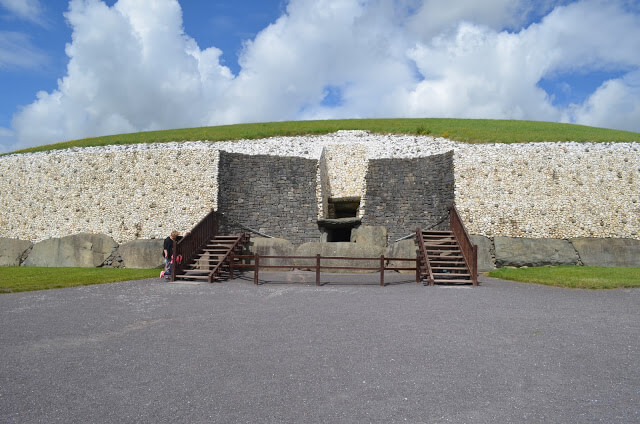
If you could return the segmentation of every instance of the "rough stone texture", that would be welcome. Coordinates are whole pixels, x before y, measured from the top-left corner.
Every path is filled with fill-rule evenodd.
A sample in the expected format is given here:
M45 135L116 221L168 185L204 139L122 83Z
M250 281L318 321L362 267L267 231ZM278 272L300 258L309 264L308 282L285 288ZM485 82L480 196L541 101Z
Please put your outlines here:
M114 240L107 235L82 233L61 238L49 239L35 244L30 254L23 264L25 266L58 267L97 267L102 265L107 258L111 256L117 246Z
M315 256L319 254L324 257L340 257L363 258L378 258L385 253L385 247L373 245L367 245L343 242L331 243L310 242L300 245L296 250L295 256ZM379 267L380 263L379 259L369 261L363 260L334 260L326 259L321 261L321 266L330 266L347 267L351 266L364 267ZM316 259L299 259L296 264L301 265L315 266ZM376 272L373 270L367 271L343 270L322 270L322 272L355 272Z
M470 235L472 243L478 245L478 271L481 272L492 271L490 270L496 269L494 261L494 249L493 242L488 238L484 236L476 235Z
M417 258L418 248L413 238L411 239L404 240L391 244L386 251L385 256L396 258ZM394 267L403 267L401 268L415 267L416 263L407 261L389 261L389 266ZM399 272L407 274L415 274L415 271L404 270Z
M295 249L292 243L288 240L275 238L270 238L252 237L249 244L248 249L252 254L271 256L295 256ZM276 266L283 265L283 269L275 269L280 270L291 269L291 267L286 267L286 265L291 265L290 260L282 259L260 259L260 264L263 265Z
M310 176L316 176L319 161L294 157L282 157L258 155L253 156L233 153L220 152L219 165L221 171L219 177L219 211L225 214L226 221L220 231L224 233L234 234L244 231L238 224L248 226L270 236L287 239L295 244L319 240L321 235L317 225L317 213L316 180Z
M32 245L32 243L28 241L15 239L5 238L0 237L0 266L19 266L23 255Z
M581 237L640 239L640 143L586 143L564 142L497 144L467 144L426 136L370 134L364 131L340 131L322 136L287 137L223 142L181 142L99 147L1 156L0 161L0 237L17 238L33 242L85 232L107 234L119 243L139 239L162 239L173 229L183 232L190 229L213 208L217 208L218 194L219 151L276 156L292 156L318 161L326 147L325 182L321 178L321 165L304 176L315 185L316 217L323 217L323 196L359 195L366 201L365 185L358 182L368 170L369 161L394 158L398 161L423 159L454 150L455 199L459 212L470 233L492 237L497 236L566 239ZM358 153L347 158L347 166L343 157L344 152ZM367 211L363 202L359 217Z
M631 239L607 239L585 238L570 239L571 244L577 251L583 265L588 266L619 267L640 267L640 241Z
M379 159L370 161L366 178L366 196L361 205L365 211L362 220L364 225L386 226L391 241L400 238L414 231L419 226L423 228L436 223L448 212L448 208L454 201L454 184L453 151L442 154L414 159Z
M638 143L570 143L530 143L465 145L456 150L455 164L457 208L470 233L490 236L567 239L576 237L621 238L640 239L640 151Z
M162 239L156 239L152 240L136 240L122 244L118 247L117 254L121 257L124 267L129 268L160 268L164 266L164 259L162 255L163 241Z
M387 246L387 228L380 226L370 226L362 225L352 230L351 235L351 242L363 244L382 246Z
M498 267L511 266L519 267L524 266L565 265L574 265L578 264L578 256L576 251L567 240L551 239L533 239L521 238L495 237L494 240L496 264Z
M82 233L107 234L119 243L136 239L164 238L173 228L181 232L191 228L214 207L217 193L217 162L218 152L203 145L184 143L187 147L179 149L160 146L131 145L114 151L95 148L17 155L0 158L0 234L36 241Z

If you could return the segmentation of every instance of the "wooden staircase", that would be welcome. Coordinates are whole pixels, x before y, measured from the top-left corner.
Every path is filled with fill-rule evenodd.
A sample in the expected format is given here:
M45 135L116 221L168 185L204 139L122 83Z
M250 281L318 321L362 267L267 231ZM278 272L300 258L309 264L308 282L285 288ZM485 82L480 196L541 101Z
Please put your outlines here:
M422 231L422 238L424 242L425 253L431 269L431 275L423 275L430 285L437 284L473 284L470 271L465 262L463 254L453 232L449 231Z
M207 281L210 283L219 279L222 272L228 270L230 257L231 253L238 254L242 252L250 237L246 232L240 235L216 235L200 249L194 254L190 262L182 265L180 270L175 274L175 280L194 281Z
M477 246L473 246L454 205L450 209L450 230L426 230L416 229L416 242L418 246L420 265L420 278L430 285L439 284L456 285L461 284L471 284L477 287Z

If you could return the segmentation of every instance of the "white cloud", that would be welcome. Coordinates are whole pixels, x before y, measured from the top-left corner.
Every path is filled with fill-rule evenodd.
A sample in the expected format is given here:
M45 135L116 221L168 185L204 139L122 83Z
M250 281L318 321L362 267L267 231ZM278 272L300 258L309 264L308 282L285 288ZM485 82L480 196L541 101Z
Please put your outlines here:
M65 50L70 58L66 76L58 81L58 88L51 93L39 92L35 102L27 106L14 117L13 124L21 143L26 146L78 138L95 135L193 126L204 122L209 108L231 77L227 69L218 64L219 50L213 48L204 50L199 49L194 40L183 33L180 5L174 0L152 0L141 2L134 0L120 0L111 8L96 0L72 0L66 17L73 29L72 41Z
M559 1L538 2L534 9L528 1L491 0L479 6L469 0L451 0L447 9L435 0L290 0L285 14L246 43L240 58L241 71L236 76L220 63L220 51L213 46L203 50L183 31L180 6L176 0L119 0L112 8L97 0L72 0L67 18L73 30L72 42L67 46L68 69L55 91L38 93L37 100L14 116L13 127L23 146L111 133L243 122L298 119L421 116L529 119L585 123L640 131L638 75L640 63L640 18L621 2L585 0L558 7ZM558 73L587 72L598 70L622 72L628 75L605 83L583 103L559 109L537 83ZM545 16L536 23L522 27L533 16ZM332 101L324 99L330 93Z
M632 131L639 131L640 113L640 70L628 74L623 78L606 81L581 105L571 105L565 115L564 120L568 122L577 122L585 125L610 127Z
M0 5L18 17L25 20L31 21L38 24L43 24L43 16L42 18L43 9L39 1L40 0L0 0Z

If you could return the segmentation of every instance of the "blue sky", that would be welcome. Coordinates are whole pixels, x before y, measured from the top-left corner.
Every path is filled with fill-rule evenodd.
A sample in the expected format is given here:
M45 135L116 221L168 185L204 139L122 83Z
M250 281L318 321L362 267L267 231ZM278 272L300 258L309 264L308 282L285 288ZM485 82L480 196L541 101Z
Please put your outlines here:
M481 2L473 0L309 0L214 1L184 0L0 0L0 152L36 145L114 133L233 123L309 119L384 117L455 117L540 120L578 123L640 132L640 1L634 0L488 0Z

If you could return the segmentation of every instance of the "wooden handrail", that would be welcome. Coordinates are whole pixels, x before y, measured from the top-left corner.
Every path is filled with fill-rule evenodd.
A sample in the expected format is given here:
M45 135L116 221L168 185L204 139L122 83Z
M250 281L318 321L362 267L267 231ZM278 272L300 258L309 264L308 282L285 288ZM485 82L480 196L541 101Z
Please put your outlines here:
M457 240L463 255L466 264L471 276L473 286L478 286L477 255L477 245L473 244L462 221L454 204L449 208L450 216L450 228Z
M181 258L180 263L174 262L174 269L171 277L171 281L175 281L175 277L178 273L182 273L184 266L192 261L197 253L202 250L209 241L218 234L219 224L219 213L212 209L191 231L190 233L178 241L174 241L174 254L176 258Z
M418 243L419 251L419 258L423 263L426 269L427 273L427 279L430 285L434 285L435 281L429 260L426 250L422 231L419 226L416 230L416 239Z
M223 266L227 260L238 248L238 247L243 245L247 242L249 237L247 233L243 233L237 237L233 244L227 250L215 266L210 272L208 276L208 282L212 283L214 277L217 273L221 266Z

